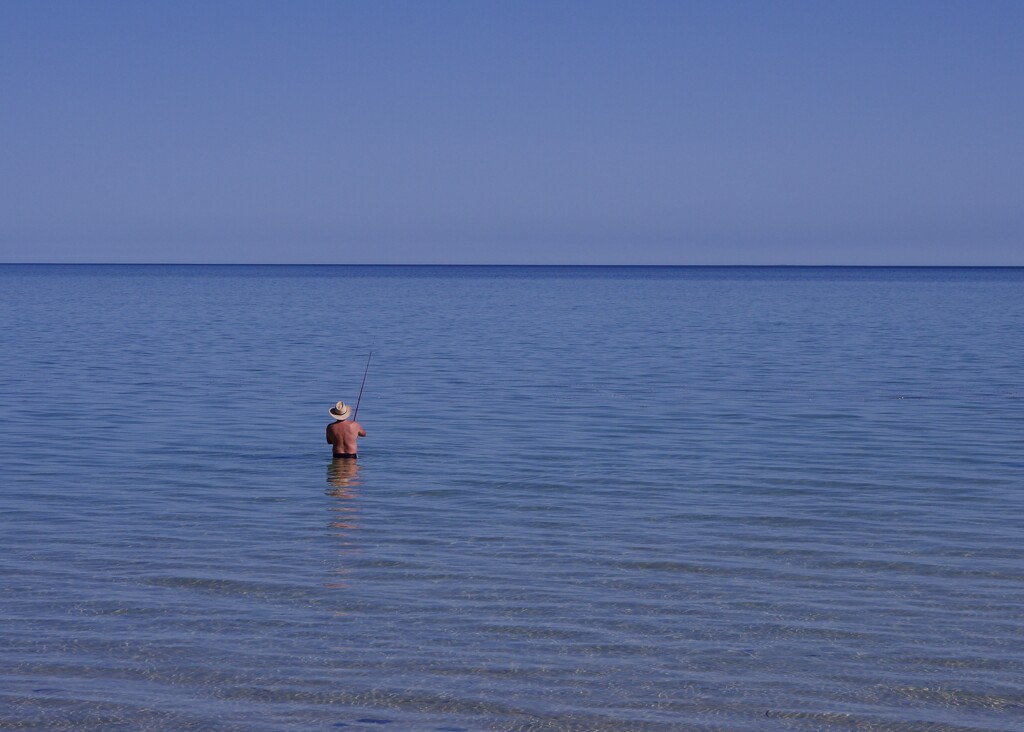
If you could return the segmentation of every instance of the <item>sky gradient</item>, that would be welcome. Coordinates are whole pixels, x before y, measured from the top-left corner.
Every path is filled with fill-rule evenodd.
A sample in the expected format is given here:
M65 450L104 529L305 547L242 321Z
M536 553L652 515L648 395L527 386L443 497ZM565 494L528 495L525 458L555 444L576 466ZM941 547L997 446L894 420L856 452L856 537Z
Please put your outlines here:
M1024 2L506 2L147 2L24 2L0 3L0 262L193 262L1024 265Z

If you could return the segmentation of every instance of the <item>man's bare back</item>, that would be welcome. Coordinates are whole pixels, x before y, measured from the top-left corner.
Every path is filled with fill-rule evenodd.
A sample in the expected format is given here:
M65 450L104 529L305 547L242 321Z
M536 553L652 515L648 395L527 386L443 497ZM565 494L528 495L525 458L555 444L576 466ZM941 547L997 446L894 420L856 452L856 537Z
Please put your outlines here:
M326 442L332 445L334 457L357 457L357 437L366 437L366 433L358 422L350 421L337 421L328 425L326 429Z

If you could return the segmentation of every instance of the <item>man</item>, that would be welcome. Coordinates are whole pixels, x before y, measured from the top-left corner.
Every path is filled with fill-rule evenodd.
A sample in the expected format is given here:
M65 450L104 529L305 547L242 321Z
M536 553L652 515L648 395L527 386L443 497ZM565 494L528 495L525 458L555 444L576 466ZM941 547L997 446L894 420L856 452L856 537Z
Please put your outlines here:
M357 459L357 438L367 436L359 423L352 421L347 421L351 413L351 407L340 401L328 411L336 421L326 427L326 442L332 445L334 458L345 459Z

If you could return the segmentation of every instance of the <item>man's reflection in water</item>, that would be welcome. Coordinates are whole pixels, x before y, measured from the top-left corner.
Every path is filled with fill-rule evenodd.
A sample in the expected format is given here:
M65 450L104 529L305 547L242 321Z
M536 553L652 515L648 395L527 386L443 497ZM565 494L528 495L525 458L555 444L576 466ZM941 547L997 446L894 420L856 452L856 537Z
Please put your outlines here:
M334 459L328 466L326 495L335 499L329 507L332 515L328 525L333 536L338 541L343 553L352 553L356 546L351 540L353 532L358 529L357 487L361 484L358 475L360 469L356 459ZM349 570L342 566L331 572L333 580L325 585L330 588L344 588L348 586L344 579Z
M328 489L327 494L347 498L356 496L352 488L359 485L358 475L360 468L358 462L353 459L343 459L339 458L331 461L328 465L327 484L332 487Z

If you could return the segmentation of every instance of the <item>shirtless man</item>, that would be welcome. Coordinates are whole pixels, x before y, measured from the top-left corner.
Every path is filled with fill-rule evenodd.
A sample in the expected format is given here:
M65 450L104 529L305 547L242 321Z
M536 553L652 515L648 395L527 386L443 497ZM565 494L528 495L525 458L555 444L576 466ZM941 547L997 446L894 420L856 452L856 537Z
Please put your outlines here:
M357 452L357 437L366 437L366 433L362 428L360 424L354 421L347 421L351 413L351 407L343 402L339 402L328 412L336 421L326 427L326 441L333 446L333 458L354 459L358 457Z

